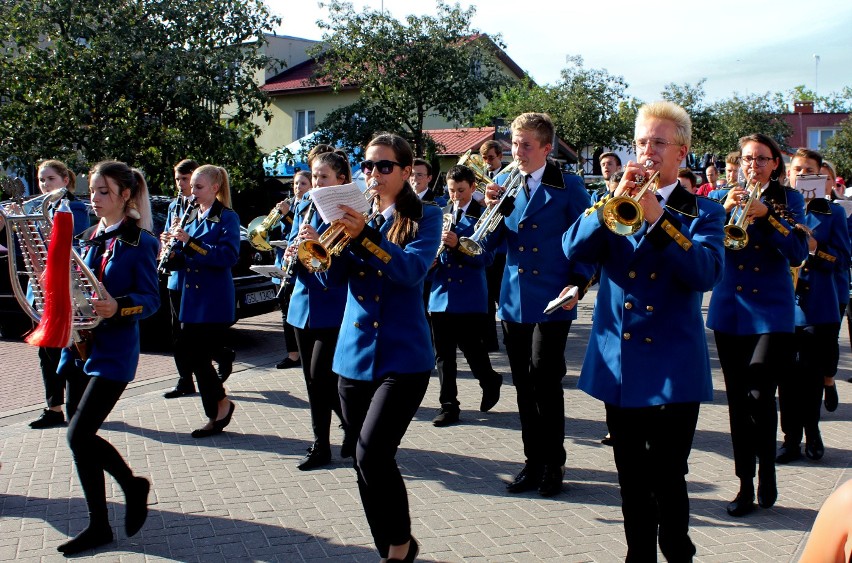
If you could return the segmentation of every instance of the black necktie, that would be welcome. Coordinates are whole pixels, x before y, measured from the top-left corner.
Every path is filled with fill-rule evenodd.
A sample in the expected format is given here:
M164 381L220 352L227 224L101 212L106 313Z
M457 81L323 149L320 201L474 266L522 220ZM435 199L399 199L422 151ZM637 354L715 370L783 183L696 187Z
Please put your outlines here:
M528 200L530 199L530 190L528 182L532 178L531 174L528 174L524 175L524 191L526 195Z
M662 203L664 198L658 193L655 194L658 202Z
M457 225L460 221L463 216L464 211L460 208L458 208L456 214L455 218L454 225Z
M380 213L375 218L376 227L381 229L381 227L385 221L385 219L384 215Z

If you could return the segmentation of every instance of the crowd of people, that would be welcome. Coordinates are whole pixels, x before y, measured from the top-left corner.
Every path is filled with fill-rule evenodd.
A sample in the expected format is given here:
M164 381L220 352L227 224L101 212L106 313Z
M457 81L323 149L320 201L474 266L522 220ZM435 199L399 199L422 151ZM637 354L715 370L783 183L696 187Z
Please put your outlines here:
M690 561L697 551L689 536L688 464L701 404L714 399L705 327L712 329L725 381L738 494L726 507L731 518L773 506L780 492L774 467L803 458L818 460L826 454L819 428L820 408L837 409L838 332L849 300L850 241L848 212L831 166L815 151L800 148L787 166L775 140L760 133L748 134L725 160L724 181L711 166L705 184L681 165L691 146L692 124L686 111L669 101L642 105L635 122L634 161L623 163L615 152L599 156L606 188L589 196L579 177L564 176L550 158L555 127L547 114L524 113L511 122L512 164L505 167L498 142L481 145L484 172L459 164L446 172L447 198L432 186L434 170L397 134L380 133L367 144L362 164L372 209L368 215L343 205L340 218L329 226L318 214L310 190L347 185L353 180L347 156L329 146L318 146L309 155L310 172L294 177L294 197L277 205L282 222L271 237L282 241L276 262L287 275L279 282L286 355L276 367L303 369L314 441L297 469L314 471L331 463L331 426L336 415L342 429L340 456L352 459L362 504L377 550L383 561L414 561L420 547L412 533L406 489L395 458L408 427L424 400L433 368L438 374L436 427L462 421L457 380L459 348L483 391L478 409L486 413L499 402L504 377L492 368L488 353L500 348L494 315L499 319L520 417L523 469L505 486L510 495L533 491L546 498L561 493L566 461L563 379L567 372L565 347L579 300L598 283L593 323L578 386L603 403L621 492L628 561L656 560L657 545L669 561ZM128 535L144 525L150 481L134 475L118 453L96 433L136 371L139 347L138 321L158 308L157 261L168 279L178 380L167 399L199 392L207 421L191 435L200 439L225 431L236 409L224 386L236 357L224 338L235 317L231 267L237 259L240 220L230 206L229 176L223 168L186 160L175 166L176 198L159 243L151 234L146 182L140 172L116 161L97 164L89 178L90 199L99 223L78 235L82 255L101 280L97 311L105 320L94 330L90 356L84 358L73 348L40 350L48 404L34 429L62 423L62 388L67 380L68 439L89 509L90 526L58 549L69 555L112 541L104 493L104 470L114 476L126 494ZM826 174L826 196L806 200L795 187L802 177ZM41 166L47 187L73 184L73 173L50 160ZM783 445L776 451L778 390ZM706 292L712 292L707 319L701 312Z

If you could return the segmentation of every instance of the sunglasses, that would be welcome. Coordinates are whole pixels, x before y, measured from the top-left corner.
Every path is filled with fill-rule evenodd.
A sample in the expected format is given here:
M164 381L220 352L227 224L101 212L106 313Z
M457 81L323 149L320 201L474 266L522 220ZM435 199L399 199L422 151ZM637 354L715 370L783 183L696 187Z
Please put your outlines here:
M401 164L397 162L389 160L382 160L374 162L369 160L365 160L360 164L361 169L364 174L368 174L372 173L373 169L376 168L380 174L386 175L392 173L394 166L398 166L402 168Z

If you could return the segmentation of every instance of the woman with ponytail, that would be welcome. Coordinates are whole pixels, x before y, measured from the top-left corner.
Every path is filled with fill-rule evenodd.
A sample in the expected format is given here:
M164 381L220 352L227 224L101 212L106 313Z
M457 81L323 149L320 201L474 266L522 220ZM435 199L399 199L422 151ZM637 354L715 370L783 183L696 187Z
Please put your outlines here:
M193 431L192 437L201 438L221 433L230 422L235 406L229 399L213 365L213 352L222 348L227 328L235 322L235 291L231 270L238 260L240 239L239 216L230 208L231 202L228 172L223 168L211 165L202 165L192 173L191 188L199 207L195 220L184 227L174 226L168 236L177 240L174 253L166 267L171 270L180 269L185 270L179 317L182 327L178 347L188 355L187 360L194 374L208 421L204 426Z
M90 519L88 527L71 540L59 546L58 550L67 556L110 543L113 538L107 511L104 471L113 476L122 488L126 501L125 529L129 537L139 532L147 517L147 499L151 483L143 477L135 476L117 450L97 433L128 384L135 377L139 356L139 321L153 314L160 305L156 265L159 242L150 232L151 216L147 185L141 173L121 162L105 161L94 166L89 179L90 200L99 224L84 231L78 238L83 246L81 256L100 282L94 305L95 313L104 319L89 335L87 358L82 359L74 345L62 350L58 372L68 378L68 441L86 501Z
M368 144L361 168L366 177L368 190L378 195L375 219L367 223L362 214L347 206L340 207L346 213L340 220L352 241L322 277L327 284L342 283L347 285L347 298L333 363L333 371L339 375L339 391L343 416L349 434L356 444L354 464L362 503L380 556L388 561L414 561L419 546L412 536L407 494L395 457L399 445L425 394L434 362L431 339L422 301L424 281L438 249L442 231L442 211L437 205L419 200L408 181L412 173L413 153L407 141L396 135L384 133L377 136Z

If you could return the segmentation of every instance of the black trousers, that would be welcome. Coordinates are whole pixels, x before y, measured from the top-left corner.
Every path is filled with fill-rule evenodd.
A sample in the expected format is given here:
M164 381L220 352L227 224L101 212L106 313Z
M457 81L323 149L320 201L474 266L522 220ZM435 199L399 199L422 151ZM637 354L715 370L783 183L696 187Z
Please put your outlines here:
M282 315L282 322L285 346L285 350L288 354L299 350L294 328L293 326L287 323L287 317L289 306L291 295L292 297L293 285L286 289L280 291L278 297Z
M571 321L560 321L541 323L514 323L503 321L502 325L514 385L516 389L526 463L536 465L564 465L566 458L564 446L564 406L562 380L567 371L564 354Z
M656 561L658 531L660 548L668 561L690 561L696 550L689 536L689 502L685 477L699 412L699 402L671 404L644 408L625 408L606 404L606 421L612 437L614 453L621 493L625 532L628 548L626 562Z
M293 327L301 360L309 401L314 439L319 445L328 446L330 442L329 437L332 411L343 421L338 388L338 376L331 368L340 327L317 329L301 329Z
M775 394L777 383L792 366L794 359L794 338L792 333L775 333L751 335L736 335L715 331L714 335L725 382L728 405L736 475L743 481L754 479L757 457L762 468L774 471L777 426L778 426ZM751 394L752 389L759 391L760 396L755 400Z
M220 351L228 325L217 323L183 323L181 330L181 334L178 347L186 354L188 364L195 375L205 414L209 418L215 420L218 416L218 402L226 397L224 388L212 363L215 351Z
M483 339L487 348L496 348L498 344L497 326L495 320L497 308L500 298L500 294L506 259L506 254L504 253L495 253L493 262L490 266L486 268L486 280L488 295L488 314L487 318L483 320L484 324L482 331ZM505 343L505 333L504 335L504 345Z
M62 406L65 402L65 393L66 381L65 377L57 374L57 370L62 350L61 348L53 348L39 347L38 353L45 392L46 403L48 408Z
M454 313L432 312L432 330L438 376L440 383L439 402L445 406L458 406L457 369L457 348L461 349L470 367L472 373L483 389L495 383L500 377L493 369L484 343L480 333L486 313Z
M74 413L68 426L67 438L87 504L91 525L96 526L108 525L104 471L113 476L122 488L126 489L133 475L132 471L118 452L111 444L97 434L99 429L117 402L128 383L115 381L100 377L88 377L80 370L76 370L68 376L69 381L68 410Z
M429 382L430 372L403 374L391 374L378 381L361 381L339 377L339 389L344 419L352 436L358 436L354 463L362 504L380 557L387 557L390 545L402 545L411 538L411 527L406 488L395 459L399 445L425 394Z
M180 322L179 317L181 302L181 291L175 290L169 290L169 297L171 309L171 323L174 358L179 377L176 387L184 392L195 392L195 386L193 379L193 359L191 351L181 346L181 334L184 324ZM211 358L218 363L220 359L227 357L233 350L224 346L224 333L223 336L212 350Z
M804 433L808 436L815 436L819 430L819 421L824 389L824 377L831 377L836 374L839 357L838 337L840 326L839 322L800 327L796 327L795 339L796 349L796 359L795 368L787 372L779 382L778 391L781 429L786 443L796 445L800 444Z

